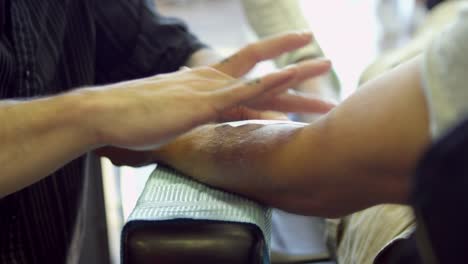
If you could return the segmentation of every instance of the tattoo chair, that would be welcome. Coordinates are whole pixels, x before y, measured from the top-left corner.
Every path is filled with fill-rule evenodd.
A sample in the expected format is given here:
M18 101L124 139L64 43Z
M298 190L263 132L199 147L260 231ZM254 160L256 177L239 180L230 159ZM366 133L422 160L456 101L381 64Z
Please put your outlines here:
M288 255L272 252L270 258L269 242L271 222L271 209L239 196L210 188L187 178L167 167L158 166L149 178L136 206L122 230L121 257L123 264L169 263L223 263L227 264L266 263L315 263L329 260L328 254L301 256Z

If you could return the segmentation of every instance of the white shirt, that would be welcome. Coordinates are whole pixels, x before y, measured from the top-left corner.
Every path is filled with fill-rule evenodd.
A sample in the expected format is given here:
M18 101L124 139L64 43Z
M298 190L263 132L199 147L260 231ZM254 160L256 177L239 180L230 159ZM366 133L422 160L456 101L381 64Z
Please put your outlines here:
M468 117L468 5L460 14L459 18L442 33L434 39L424 54L423 67L422 73L424 88L429 107L431 132L434 139L438 138L454 126Z

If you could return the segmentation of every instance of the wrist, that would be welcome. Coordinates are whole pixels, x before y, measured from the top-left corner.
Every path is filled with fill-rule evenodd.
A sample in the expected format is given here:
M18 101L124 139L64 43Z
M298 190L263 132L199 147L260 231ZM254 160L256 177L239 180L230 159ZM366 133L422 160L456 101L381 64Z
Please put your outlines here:
M103 107L100 102L97 92L87 88L83 88L64 95L62 97L63 102L67 105L67 114L64 122L67 122L67 126L71 127L79 140L90 150L97 148L101 146L105 145L103 138L99 136L99 131L98 126L100 122L106 122L99 118L101 116Z

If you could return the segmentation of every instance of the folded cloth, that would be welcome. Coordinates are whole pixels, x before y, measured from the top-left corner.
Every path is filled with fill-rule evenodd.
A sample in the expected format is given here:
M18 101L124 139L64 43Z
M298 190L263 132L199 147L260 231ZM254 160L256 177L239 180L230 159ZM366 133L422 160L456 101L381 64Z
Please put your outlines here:
M161 221L187 219L204 220L245 223L256 225L262 232L266 243L265 244L264 252L269 252L269 246L271 234L271 209L263 206L255 202L237 195L220 190L215 189L188 178L175 170L162 166L158 166L150 176L141 195L122 232L123 242L125 244L125 229L131 224L133 228L139 224L144 224L149 221ZM269 263L269 254L265 254L267 257L263 263Z

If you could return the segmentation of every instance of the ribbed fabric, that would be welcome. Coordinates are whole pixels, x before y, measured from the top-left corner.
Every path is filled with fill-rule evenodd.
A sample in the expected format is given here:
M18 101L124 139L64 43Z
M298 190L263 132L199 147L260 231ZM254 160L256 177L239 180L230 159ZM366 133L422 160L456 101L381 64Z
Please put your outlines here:
M136 78L175 70L182 66L192 53L203 46L188 32L184 24L177 20L163 17L155 13L152 1L136 0L0 0L0 99L28 98L59 93L73 88ZM78 158L53 174L32 186L0 199L0 263L65 263L70 242L74 234L74 230L83 191L84 177L83 172L84 158Z
M188 178L173 170L166 167L158 166L158 168L151 174L137 203L127 222L147 220L156 221L175 219L186 219L215 220L233 222L249 223L256 225L262 230L268 248L270 243L271 231L271 209L248 199L237 195L212 188Z

